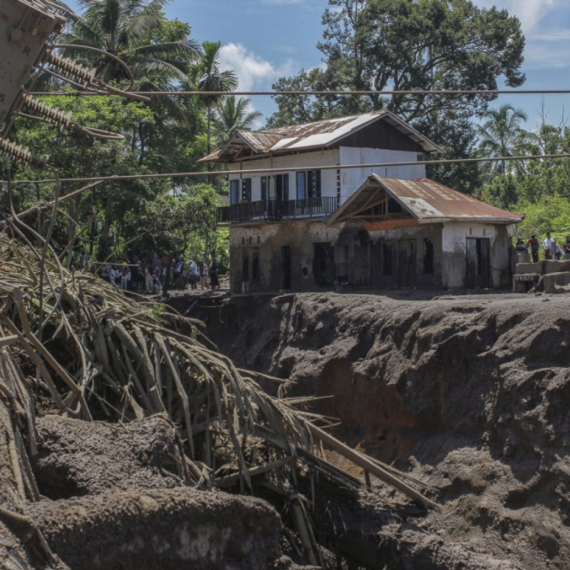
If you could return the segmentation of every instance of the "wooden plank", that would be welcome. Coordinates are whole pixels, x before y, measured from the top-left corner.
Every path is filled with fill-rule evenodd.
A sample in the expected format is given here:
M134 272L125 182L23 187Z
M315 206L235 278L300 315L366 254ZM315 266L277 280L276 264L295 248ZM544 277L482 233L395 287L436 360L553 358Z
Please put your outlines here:
M0 337L0 348L3 348L7 346L10 346L18 342L18 337L15 335L10 336Z
M440 510L440 506L423 495L399 479L376 464L369 458L357 451L344 444L326 432L312 424L307 423L313 437L317 438L337 452L371 474L413 499L420 502L425 506L433 509Z

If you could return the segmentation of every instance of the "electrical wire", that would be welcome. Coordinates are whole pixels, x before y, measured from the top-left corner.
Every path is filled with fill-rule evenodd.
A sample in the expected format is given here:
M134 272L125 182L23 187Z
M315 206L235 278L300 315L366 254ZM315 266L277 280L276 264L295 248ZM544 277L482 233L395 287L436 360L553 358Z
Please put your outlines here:
M33 184L44 184L106 181L115 182L137 180L143 180L177 178L209 177L213 176L277 174L287 172L293 173L311 170L342 170L388 168L405 166L469 164L496 162L505 162L570 158L570 154L547 154L545 155L527 155L507 157L486 157L454 159L445 159L403 162L355 164L345 165L332 165L258 169L248 169L217 171L204 171L124 175L76 178L63 178L58 181L52 179L28 181L13 181L12 185Z
M165 95L188 96L201 96L205 97L218 96L323 96L366 96L370 95L383 96L400 96L429 95L446 96L471 95L570 95L570 89L562 90L511 90L395 90L385 91L363 90L348 91L344 90L330 91L309 91L305 90L273 91L202 91L195 90L177 91L133 91L129 93L140 95ZM96 93L81 91L61 91L57 92L34 92L30 94L37 96L107 96L107 93Z
M128 86L127 91L129 91L133 88L135 81L134 75L128 65L121 59L113 54L101 49L96 47L77 44L55 44L51 46L56 49L69 49L90 51L104 56L107 58L111 59L120 65L126 72L128 76L130 83L129 88Z

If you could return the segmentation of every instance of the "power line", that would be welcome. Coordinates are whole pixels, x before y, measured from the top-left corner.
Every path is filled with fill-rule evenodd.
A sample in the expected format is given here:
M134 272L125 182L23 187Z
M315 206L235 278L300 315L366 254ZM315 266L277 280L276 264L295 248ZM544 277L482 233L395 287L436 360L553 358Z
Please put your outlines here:
M308 91L304 90L276 91L187 91L136 91L128 92L134 95L148 96L155 95L188 96L288 96L366 96L370 95L385 96L412 95L434 95L441 96L474 95L486 94L491 95L570 95L570 90L514 90L399 90L385 91L363 90L352 91L340 90L335 91L321 90ZM96 91L61 91L57 92L30 92L34 96L113 96L115 94Z
M303 172L310 168L312 170L347 170L360 168L365 169L385 168L405 166L467 164L498 162L505 162L554 159L570 158L570 154L549 154L545 155L528 155L507 157L448 159L418 161L340 165L334 165L257 169L246 169L219 171L209 171L144 174L106 176L78 178L62 178L57 182L62 183L89 182L145 180L155 179L186 178L236 175L274 174L288 172ZM54 184L56 179L46 179L31 181L12 181L12 185L35 184Z

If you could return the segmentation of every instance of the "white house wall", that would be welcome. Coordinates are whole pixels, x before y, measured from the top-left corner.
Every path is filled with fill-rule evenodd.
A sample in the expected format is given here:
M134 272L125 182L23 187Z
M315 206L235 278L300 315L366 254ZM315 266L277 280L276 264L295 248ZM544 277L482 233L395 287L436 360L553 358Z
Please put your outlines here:
M289 174L289 200L296 199L296 173L288 169L295 168L305 168L310 171L322 166L335 166L339 164L339 149L334 149L294 155L288 155L269 158L254 159L228 165L231 170L247 170L280 169L279 174ZM321 191L323 197L337 197L337 169L323 170L321 174ZM261 201L261 177L275 175L275 173L269 174L233 174L229 176L229 180L238 180L252 178L252 201ZM274 187L272 183L271 192L273 197ZM241 189L239 199L241 200Z
M341 197L340 204L344 203L364 182L374 172L382 177L388 178L411 179L426 178L426 165L405 166L372 168L341 169ZM351 148L340 146L340 165L389 163L404 162L414 162L418 160L418 152L396 151L382 149L362 148Z
M503 225L468 223L445 223L442 229L442 273L444 286L448 288L460 288L465 286L467 238L490 238L491 266L491 276L494 288L503 285L509 270L510 227Z

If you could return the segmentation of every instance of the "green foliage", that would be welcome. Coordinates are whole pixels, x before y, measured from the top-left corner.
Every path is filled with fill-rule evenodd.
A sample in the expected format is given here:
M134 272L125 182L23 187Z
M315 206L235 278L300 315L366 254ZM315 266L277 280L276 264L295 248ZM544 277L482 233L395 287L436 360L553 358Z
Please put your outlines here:
M517 234L525 238L533 234L542 237L549 231L559 244L563 243L567 235L570 234L570 201L566 198L559 196L548 196L536 204L521 202L518 206L525 214L525 218L521 224L517 227Z

